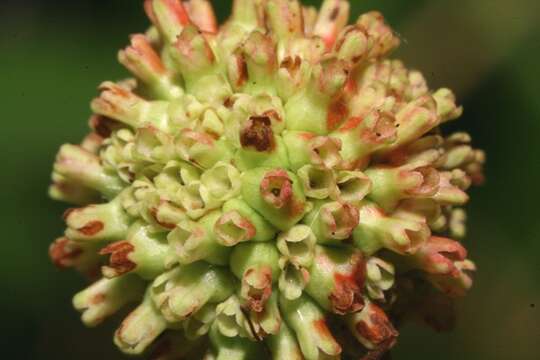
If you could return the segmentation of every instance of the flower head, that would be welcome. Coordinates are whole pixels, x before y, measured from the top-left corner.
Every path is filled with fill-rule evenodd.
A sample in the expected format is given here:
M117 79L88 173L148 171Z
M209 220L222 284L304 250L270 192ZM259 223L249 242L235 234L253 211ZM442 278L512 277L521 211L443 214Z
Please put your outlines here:
M467 188L483 181L484 152L474 149L467 133L440 136L439 127L463 113L453 93L445 88L431 92L422 74L389 57L400 41L378 12L369 12L349 26L349 1L325 0L319 11L296 0L234 0L231 18L220 27L208 0L144 0L144 8L152 25L146 33L131 36L130 44L118 53L118 59L133 75L133 79L101 83L98 96L91 102L90 134L78 145L62 145L55 161L50 196L79 206L65 212L66 232L50 246L50 256L57 267L72 267L97 281L76 295L73 302L86 325L95 326L130 302L139 303L116 331L113 342L124 352L137 355L149 350L154 358L252 359L259 357L296 360L337 359L351 354L377 360L396 343L399 334L392 320L418 317L440 329L447 328L448 317L435 317L437 310L451 308L451 297L464 295L472 284L470 273L476 269L462 244L446 237L464 237L466 215L462 207L468 201Z

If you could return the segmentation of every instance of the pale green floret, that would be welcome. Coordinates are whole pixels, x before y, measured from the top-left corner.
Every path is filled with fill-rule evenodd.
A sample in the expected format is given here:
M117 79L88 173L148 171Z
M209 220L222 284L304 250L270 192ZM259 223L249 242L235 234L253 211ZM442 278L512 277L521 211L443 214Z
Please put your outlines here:
M115 333L114 340L115 344L123 351L128 354L141 354L167 327L167 322L158 309L155 307L148 290L143 301L122 323Z
M152 299L163 315L170 322L176 322L184 320L199 310L208 303L216 303L224 300L231 295L236 287L236 282L229 272L221 268L217 267L201 262L189 264L176 268L157 277L152 285Z
M324 313L308 296L304 295L296 300L279 299L284 318L295 333L302 352L306 360L316 360L325 357L329 359L338 359L341 352L341 348L332 335L325 322Z
M261 215L248 205L245 201L238 199L233 199L226 202L223 206L223 211L225 212L236 211L244 218L252 224L255 229L255 234L253 237L253 241L267 241L271 240L275 237L277 230Z

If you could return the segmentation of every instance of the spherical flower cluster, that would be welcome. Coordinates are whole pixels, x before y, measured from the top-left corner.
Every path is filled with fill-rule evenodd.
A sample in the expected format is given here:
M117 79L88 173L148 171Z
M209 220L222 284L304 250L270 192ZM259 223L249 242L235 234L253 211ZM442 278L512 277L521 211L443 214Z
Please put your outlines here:
M82 207L66 210L67 231L51 245L50 254L56 265L78 269L95 282L73 298L85 324L95 326L125 306L136 306L115 333L114 341L122 351L132 354L148 353L154 359L341 359L378 359L396 343L398 321L418 318L441 330L451 325L451 297L462 296L471 285L470 273L475 268L462 244L447 237L459 238L465 235L466 189L482 180L483 153L472 148L467 133L442 136L438 126L462 115L450 89L430 91L422 74L386 57L400 42L378 12L365 13L353 24L348 26L349 4L346 0L325 0L320 11L293 0L235 0L231 18L219 28L208 0L146 0L143 5L153 25L146 33L131 36L131 44L119 53L119 60L135 78L100 84L100 95L92 101L91 132L80 145L62 145L55 162L50 196Z

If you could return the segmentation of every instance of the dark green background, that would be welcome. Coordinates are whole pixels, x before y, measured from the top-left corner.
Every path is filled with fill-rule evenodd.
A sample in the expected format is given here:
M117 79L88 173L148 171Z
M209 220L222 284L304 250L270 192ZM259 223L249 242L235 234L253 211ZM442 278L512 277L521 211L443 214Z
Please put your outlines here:
M472 201L469 207L469 233L466 244L479 267L474 290L460 304L460 321L452 334L438 334L413 326L404 327L394 357L400 359L538 359L540 332L540 289L539 276L540 226L538 206L540 198L540 64L540 13L536 0L353 0L353 14L372 9L381 9L404 40L399 54L409 66L423 69L432 87L445 86L453 88L466 109L464 117L449 128L471 131L477 146L488 150L487 184L472 191ZM116 63L116 51L127 43L128 34L144 30L146 23L139 0L27 1L0 0L0 182L2 235L0 241L0 359L122 359L112 345L111 337L115 320L98 329L84 329L71 305L71 296L84 285L75 272L60 272L50 264L47 254L48 244L64 230L60 215L65 205L51 202L46 195L50 171L56 150L63 142L78 142L86 131L90 100L96 93L96 87L102 80L122 78L126 72ZM216 0L222 18L228 11L229 1Z

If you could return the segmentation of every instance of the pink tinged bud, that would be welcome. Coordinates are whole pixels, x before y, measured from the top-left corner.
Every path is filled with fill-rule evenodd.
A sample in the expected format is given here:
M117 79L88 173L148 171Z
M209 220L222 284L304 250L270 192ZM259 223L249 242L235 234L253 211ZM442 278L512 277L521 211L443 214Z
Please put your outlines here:
M366 170L366 175L371 179L373 186L371 191L369 197L387 211L392 211L396 207L400 200L411 198L429 198L435 196L439 190L441 177L437 170L432 167L418 163L416 164L408 164L397 168L375 167Z
M141 34L136 34L131 36L131 45L124 50L119 52L119 61L135 75L144 82L148 84L152 84L160 81L162 77L166 76L167 72L158 53L153 48L145 36Z
M472 272L476 271L476 266L471 260L464 260L462 261L455 261L454 266L457 270L456 275L439 275L437 274L427 275L428 280L437 288L450 297L461 297L465 295L467 291L471 288L473 281L471 277Z
M342 149L340 153L344 161L344 167L348 169L362 168L367 166L372 154L380 149L384 148L395 141L396 137L395 117L392 113L375 110L369 113L364 117L352 117L345 121L337 131L333 135L341 141L342 145Z
M92 101L91 106L92 110L96 113L108 117L126 124L132 127L138 127L141 123L140 115L143 108L147 107L148 102L127 89L119 85L112 82L104 82L99 86L100 96Z
M348 1L338 0L325 0L323 3L319 12L318 18L313 31L314 35L320 36L324 40L327 50L330 50L333 46L341 30L346 26L349 16L350 5Z
M281 169L254 168L243 173L242 180L242 194L244 201L254 209L263 215L268 222L280 229L286 230L296 223L303 217L307 206L304 194L301 188L300 182L294 174Z
M325 135L334 130L345 120L348 114L348 108L342 95L343 87L349 78L350 72L348 64L341 60L331 58L320 62L314 67L311 76L310 83L301 91L295 93L285 104L286 124L288 130L305 131L312 132L318 135Z
M110 173L104 169L98 156L84 149L80 146L65 144L60 149L57 155L53 170L71 183L80 185L100 192L107 197L111 198L118 194L124 186L123 182L114 174Z
M228 161L232 155L232 151L230 147L223 139L216 141L213 137L208 134L187 129L185 129L180 132L175 141L177 153L183 160L194 163L203 168L210 168L215 165L218 161Z
M369 42L369 36L364 28L357 26L347 26L341 33L336 41L334 50L337 54L339 58L350 62L355 65L365 60L369 50L370 45Z
M206 37L194 26L189 25L184 28L171 50L171 55L178 71L182 74L187 92L191 94L201 101L216 104L221 103L231 95L231 89L225 77L216 63L216 56Z
M272 292L262 311L258 312L253 310L249 313L250 321L252 325L251 331L255 339L262 340L269 335L278 334L283 323L278 305L278 296L274 290Z
M396 339L399 334L392 324L383 310L373 303L368 302L362 311L347 316L347 322L350 329L353 334L361 344L370 350L379 350L379 356L381 356L395 345Z
M396 141L380 150L379 153L386 154L417 139L439 125L439 118L437 114L436 103L434 99L431 95L425 95L409 103L400 110L396 115L397 138Z
M391 28L385 23L383 15L375 10L364 14L359 17L357 24L365 28L369 34L372 45L369 54L370 58L379 58L384 56L399 46L400 42L399 38L395 36Z
M439 203L445 205L463 205L468 202L469 198L468 194L459 188L458 186L454 185L453 173L449 172L441 172L440 175L440 179L437 193L432 197Z
M169 43L173 43L184 27L190 23L190 19L186 10L183 6L180 0L145 0L145 9L149 18L160 31L161 33Z
M414 254L417 250L430 236L430 230L425 221L409 220L386 216L383 211L376 204L366 203L361 206L360 211L360 222L354 231L353 238L356 247L366 254L373 254L382 248L386 248L392 251L403 255Z
M217 33L218 29L217 19L210 1L206 0L189 0L184 2L184 8L187 10L189 17L192 21L201 31L214 34Z
M448 275L455 277L459 276L460 271L455 265L456 262L461 262L465 260L467 256L467 250L460 244L453 240L445 238L432 236L418 250L414 255L414 260L413 260L417 267L431 274Z
M320 304L323 308L334 313L342 315L349 313L356 312L362 309L364 305L364 300L362 295L365 281L365 262L361 253L356 251L353 252L347 249L338 249L324 248L318 245L313 263L310 269L311 279L306 288L306 292Z
M275 34L279 40L286 41L291 38L301 36L303 33L303 18L302 7L299 0L273 0L266 3L266 12L267 20L271 33Z

